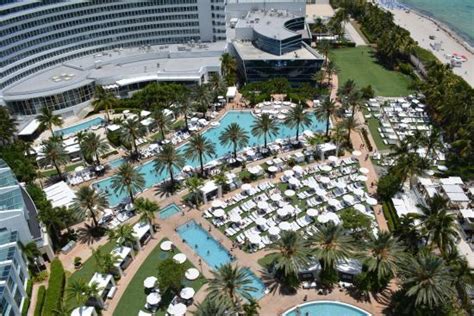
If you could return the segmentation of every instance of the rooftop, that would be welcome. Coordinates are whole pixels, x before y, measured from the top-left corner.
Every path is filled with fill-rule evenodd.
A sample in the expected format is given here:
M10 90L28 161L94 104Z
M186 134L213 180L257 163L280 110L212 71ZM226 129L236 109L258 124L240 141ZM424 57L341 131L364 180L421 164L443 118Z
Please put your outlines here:
M302 44L301 48L281 55L274 55L270 53L263 51L256 47L250 42L234 41L233 44L236 50L243 60L299 60L297 59L306 60L311 60L322 59L322 57L314 50L307 46L303 45Z
M249 12L245 19L240 19L236 25L236 28L247 28L251 27L256 32L267 37L282 40L293 37L299 33L292 31L285 27L285 23L295 18L299 17L285 10L268 10L266 11L259 11Z

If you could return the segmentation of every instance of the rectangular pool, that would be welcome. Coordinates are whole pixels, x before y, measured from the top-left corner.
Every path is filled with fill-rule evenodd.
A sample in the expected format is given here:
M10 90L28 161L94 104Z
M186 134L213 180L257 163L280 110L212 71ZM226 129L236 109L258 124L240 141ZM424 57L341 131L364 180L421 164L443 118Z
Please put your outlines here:
M181 208L175 204L173 203L168 205L160 211L159 216L162 219L166 219L180 212L181 212Z
M102 125L105 121L104 119L100 117L96 117L96 118L86 121L82 122L78 124L54 131L55 136L56 135L66 135L78 133L80 131L88 130L89 129L95 126L97 126Z
M126 159L124 158L120 158L113 160L108 163L112 169L116 169L117 168L121 165L126 162Z
M191 221L178 227L177 231L179 235L210 267L215 269L224 264L230 263L234 260L230 253L201 226L194 221ZM250 269L246 268L249 277L252 281L251 285L258 290L252 293L252 297L257 300L263 297L265 293L265 286L263 283Z

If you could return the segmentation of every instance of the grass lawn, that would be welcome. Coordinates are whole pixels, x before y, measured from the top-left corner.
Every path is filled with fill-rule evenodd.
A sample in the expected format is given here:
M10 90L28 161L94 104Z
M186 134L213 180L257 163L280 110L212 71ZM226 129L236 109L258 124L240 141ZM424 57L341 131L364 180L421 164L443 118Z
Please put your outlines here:
M342 85L347 79L353 79L360 89L370 84L374 90L376 96L406 96L412 92L408 87L411 79L407 76L395 71L391 71L386 69L378 63L376 59L373 55L373 51L370 47L364 46L359 47L335 49L330 52L330 59L335 62L338 69L338 73L339 85Z
M144 280L149 276L156 275L158 263L163 260L171 257L180 250L173 252L163 252L160 248L161 241L146 259L128 285L126 284L121 284L118 286L127 286L127 287L116 308L113 315L116 316L121 316L138 315L139 310L143 309L146 302L146 297L143 284ZM173 297L172 293L165 292L162 297L161 308L154 315L165 315L168 306ZM193 281L183 280L183 286L189 286L193 288L197 291L206 281L201 275L197 280ZM187 269L193 266L188 260L184 264Z
M378 129L380 127L380 123L378 119L373 117L366 120L371 134L376 146L379 151L389 149L389 145L386 145L383 141L382 137L381 137L379 132Z
M267 268L273 260L275 256L274 254L269 254L258 260L258 264L264 268Z
M74 171L76 167L83 165L86 165L86 163L81 161L82 162L73 163L65 166L67 167L63 168L65 167L59 167L65 172L69 172ZM54 169L49 169L41 172L45 177L49 177L57 174L57 173L56 169L52 168Z

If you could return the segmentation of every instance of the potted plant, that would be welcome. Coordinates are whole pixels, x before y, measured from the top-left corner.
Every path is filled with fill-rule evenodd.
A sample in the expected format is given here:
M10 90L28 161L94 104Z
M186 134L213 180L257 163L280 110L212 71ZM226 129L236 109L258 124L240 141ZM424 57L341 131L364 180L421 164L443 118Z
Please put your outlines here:
M82 261L81 257L75 257L74 260L74 265L75 269L79 269L82 265Z

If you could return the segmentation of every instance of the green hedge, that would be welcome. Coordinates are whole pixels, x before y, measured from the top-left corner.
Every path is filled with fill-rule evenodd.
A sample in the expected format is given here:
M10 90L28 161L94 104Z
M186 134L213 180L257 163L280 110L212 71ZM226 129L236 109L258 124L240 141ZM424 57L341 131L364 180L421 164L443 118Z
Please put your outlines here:
M387 221L389 230L393 232L398 226L399 224L399 218L395 210L391 201L388 201L383 203L383 210L385 218Z
M44 285L41 285L38 290L37 297L37 301L34 313L34 316L41 316L44 304L45 298L46 289Z
M32 288L32 284L33 284L31 280L29 280L27 281L26 292L27 296L25 299L22 310L22 315L25 316L29 313L28 312L31 300Z
M54 259L51 264L51 271L45 298L43 311L42 315L47 316L54 316L54 310L60 308L60 305L63 298L65 283L65 274L63 266L59 259Z

